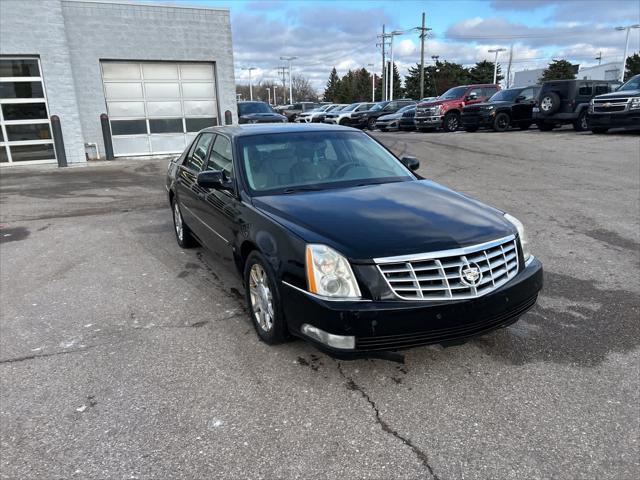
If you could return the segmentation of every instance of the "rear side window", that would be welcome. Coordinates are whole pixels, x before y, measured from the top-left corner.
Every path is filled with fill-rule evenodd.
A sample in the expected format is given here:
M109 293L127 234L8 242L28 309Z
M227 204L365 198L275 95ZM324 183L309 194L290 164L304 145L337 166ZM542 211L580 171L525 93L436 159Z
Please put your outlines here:
M593 91L592 84L584 82L582 82L578 84L578 95L581 96L591 96Z
M474 94L478 97L484 96L483 95L483 89L481 88L474 88L470 90L469 90L466 95L468 97Z
M484 91L483 97L484 96L490 97L498 91L497 87L486 87L483 89Z
M186 159L184 166L193 170L197 171L201 171L206 162L208 151L214 136L212 133L202 133L194 143Z
M534 89L532 88L527 88L523 90L522 90L519 95L520 96L524 97L524 101L529 101L533 99L534 97Z

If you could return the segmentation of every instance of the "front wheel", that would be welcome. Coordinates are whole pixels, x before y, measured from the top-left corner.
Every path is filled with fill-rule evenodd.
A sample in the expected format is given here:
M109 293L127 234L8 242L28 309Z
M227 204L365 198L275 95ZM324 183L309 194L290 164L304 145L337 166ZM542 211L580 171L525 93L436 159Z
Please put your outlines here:
M502 112L497 114L495 118L493 123L493 127L494 131L499 132L503 132L509 129L510 125L510 116L506 113Z
M244 269L244 280L246 297L253 325L258 335L265 343L273 345L285 342L288 338L288 329L282 310L276 276L272 268L264 256L257 251L253 251L248 257Z
M577 119L573 123L573 127L575 131L580 131L578 132L586 131L588 128L588 124L587 119L586 110L583 110L579 115Z
M453 132L459 129L460 123L460 115L455 112L446 113L443 124L443 129L447 132Z
M603 134L607 132L608 130L608 128L604 127L592 127L591 129L592 133L597 134Z
M171 201L171 205L173 214L174 232L176 235L177 242L181 248L189 248L194 247L197 243L192 235L190 230L184 222L179 204L174 197Z
M376 119L372 118L368 120L367 127L370 130L375 130L375 127Z

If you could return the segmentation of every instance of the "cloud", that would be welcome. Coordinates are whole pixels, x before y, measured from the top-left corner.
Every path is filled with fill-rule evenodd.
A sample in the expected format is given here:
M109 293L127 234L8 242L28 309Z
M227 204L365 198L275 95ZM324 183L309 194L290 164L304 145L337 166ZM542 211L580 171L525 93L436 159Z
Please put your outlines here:
M492 0L490 4L492 8L498 12L503 11L534 11L547 8L553 10L549 20L562 21L588 21L593 23L619 21L637 23L640 19L640 3L636 0L612 0L596 1L574 0Z

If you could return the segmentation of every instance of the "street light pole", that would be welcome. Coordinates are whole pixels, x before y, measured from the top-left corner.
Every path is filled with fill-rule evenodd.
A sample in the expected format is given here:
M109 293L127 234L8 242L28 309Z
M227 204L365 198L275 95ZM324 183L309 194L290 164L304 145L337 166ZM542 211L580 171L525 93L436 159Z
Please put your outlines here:
M257 68L255 67L247 67L249 68L244 68L241 70L247 70L249 73L249 78L250 96L250 100L253 101L252 86L252 79L251 72Z
M624 54L622 61L622 65L620 77L620 81L624 81L624 77L626 68L626 61L628 53L628 47L630 32L631 29L636 29L640 28L640 24L630 25L625 27L621 26L614 28L618 31L622 31L626 30L626 38Z
M390 87L389 100L392 101L393 99L394 75L394 63L393 42L394 36L403 35L406 32L396 30L397 31L393 31L389 34L390 36L390 51L391 61L389 71Z
M371 73L372 75L372 102L375 102L375 74L374 70L375 64L371 63L370 63L366 65L369 66L370 66L372 71Z
M434 94L436 97L438 96L437 89L436 77L438 60L439 60L439 55L433 55L430 57L434 60L435 64L433 78L434 90Z
M420 99L424 98L424 53L425 39L427 34L427 30L425 24L425 11L422 14L422 22L420 32L421 44L420 67Z
M506 51L506 49L504 48L498 48L496 49L489 49L488 52L491 53L495 53L494 65L494 69L493 82L495 85L497 82L497 60L499 52Z
M273 85L273 102L274 106L277 106L277 102L276 91L277 86L275 85Z
M290 103L294 104L292 93L292 73L291 64L292 60L294 60L298 58L299 57L293 56L291 57L280 57L281 60L284 60L288 62L289 78L289 85Z

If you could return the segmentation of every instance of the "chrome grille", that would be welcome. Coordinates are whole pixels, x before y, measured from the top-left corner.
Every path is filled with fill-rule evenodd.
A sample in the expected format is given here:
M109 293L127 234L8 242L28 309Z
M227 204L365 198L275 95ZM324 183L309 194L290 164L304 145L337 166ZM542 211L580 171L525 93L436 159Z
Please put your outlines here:
M379 270L395 295L406 300L444 300L474 298L484 295L500 287L516 275L519 269L518 243L514 235L494 241L465 248L422 254L374 259ZM473 283L463 277L463 273L470 267L477 268L481 273L480 278Z
M619 97L618 98L594 99L593 108L594 112L601 113L616 112L625 111L630 103L631 98Z

